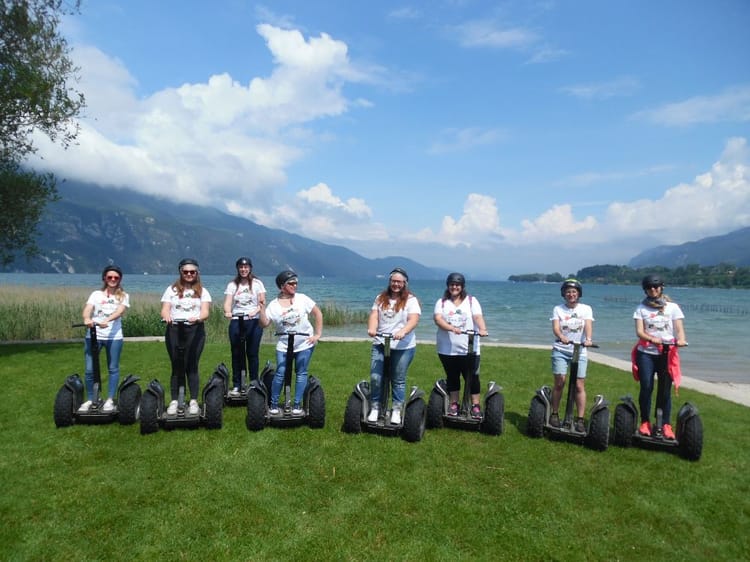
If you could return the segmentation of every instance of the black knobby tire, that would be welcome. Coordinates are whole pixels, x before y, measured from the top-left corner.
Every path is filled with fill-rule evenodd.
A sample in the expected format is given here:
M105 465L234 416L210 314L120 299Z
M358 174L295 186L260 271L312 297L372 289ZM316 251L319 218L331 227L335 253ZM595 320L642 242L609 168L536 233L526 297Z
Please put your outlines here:
M67 386L63 386L58 392L55 399L53 415L56 427L67 427L73 425L74 421L74 394Z
M361 424L363 404L362 400L352 392L348 400L344 415L344 420L342 430L347 433L351 433L356 434L361 432Z
M609 434L609 418L610 416L609 409L605 407L593 413L590 420L589 429L586 439L586 445L593 450L602 451L606 450L608 446Z
M120 424L125 425L130 425L138 421L140 413L141 390L138 385L133 383L125 387L120 393L118 397L118 419Z
M156 396L150 392L146 392L142 397L140 403L140 431L142 435L154 433L159 430L158 415L158 401Z
M680 456L688 460L695 461L699 460L702 454L703 440L703 426L700 416L694 415L684 422L680 435L676 435L679 442L679 448Z
M257 431L261 430L265 427L266 417L266 402L262 393L256 391L251 389L248 393L246 424L247 429L251 431Z
M502 435L504 426L504 397L502 393L496 393L489 397L486 402L485 408L484 419L481 425L481 431L486 434L491 435Z
M528 436L535 438L543 437L546 412L546 408L543 402L539 398L534 397L531 402L527 422L526 431Z
M208 429L221 429L223 425L223 385L217 385L208 390L205 395L205 424Z
M438 429L443 427L444 401L443 395L436 390L433 389L428 402L426 418L426 427L432 429Z
M635 415L630 409L623 404L618 404L615 409L613 439L613 443L618 446L625 447L631 447L635 431Z
M309 426L316 429L325 427L325 417L326 413L325 396L322 387L318 386L310 391L308 403L308 416Z
M426 419L426 406L424 401L420 398L407 404L404 419L404 423L402 431L402 438L408 442L417 442L421 440L425 431Z

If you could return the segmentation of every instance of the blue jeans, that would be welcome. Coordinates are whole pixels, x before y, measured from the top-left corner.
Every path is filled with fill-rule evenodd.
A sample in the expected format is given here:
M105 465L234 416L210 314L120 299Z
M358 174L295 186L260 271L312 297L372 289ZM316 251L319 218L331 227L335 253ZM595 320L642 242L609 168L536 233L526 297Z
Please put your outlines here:
M232 364L232 377L233 387L240 387L241 376L241 372L244 368L249 376L248 381L257 379L259 370L259 349L263 333L263 329L260 325L258 319L244 320L245 328L245 347L244 351L245 357L243 361L243 354L242 343L240 337L240 319L232 319L229 324L228 333L231 348Z
M656 403L656 408L662 408L662 424L670 423L671 407L671 390L672 380L667 370L666 356L649 354L641 351L637 351L636 360L640 383L639 404L641 421L649 421L652 394L654 385L654 377L658 372L658 379Z
M119 367L121 351L123 346L123 339L115 339L113 340L98 340L99 350L101 355L102 349L106 350L107 360L107 367L109 376L108 385L108 398L114 399L115 394L119 383ZM94 365L90 338L86 338L84 347L85 359L85 383L87 394L89 400L93 399L94 383ZM100 384L100 397L103 390Z
M392 395L392 400L394 405L402 405L405 399L406 377L408 369L415 355L416 347L400 350L390 350L390 364ZM384 345L372 345L371 362L370 399L372 406L381 403L381 395L384 372Z
M314 346L305 350L294 353L294 366L296 375L295 386L294 406L299 407L302 403L305 390L307 385L308 375L308 366L314 350ZM284 384L287 351L276 351L277 368L273 379L271 393L271 407L277 407L282 388Z

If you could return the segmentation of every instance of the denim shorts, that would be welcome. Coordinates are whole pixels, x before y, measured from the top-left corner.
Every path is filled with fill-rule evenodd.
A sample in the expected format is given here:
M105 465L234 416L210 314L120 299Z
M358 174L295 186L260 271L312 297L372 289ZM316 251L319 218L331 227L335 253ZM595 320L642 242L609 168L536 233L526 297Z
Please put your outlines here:
M552 373L555 375L566 374L570 363L572 359L572 355L566 354L556 349L552 349L551 359ZM587 356L583 355L579 355L577 378L584 379L586 378L587 363Z

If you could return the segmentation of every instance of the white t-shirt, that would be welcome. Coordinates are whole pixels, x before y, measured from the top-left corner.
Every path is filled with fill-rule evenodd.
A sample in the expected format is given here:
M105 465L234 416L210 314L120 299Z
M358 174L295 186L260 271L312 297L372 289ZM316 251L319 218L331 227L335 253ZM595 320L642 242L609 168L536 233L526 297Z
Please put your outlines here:
M193 289L185 289L181 298L174 286L170 285L164 292L161 298L162 303L169 302L171 305L170 315L172 320L181 321L200 316L201 303L206 302L212 302L211 295L205 286L202 289L201 297L197 297Z
M396 299L390 299L388 306L384 309L378 306L377 299L373 303L372 310L378 310L378 319L377 330L378 332L394 334L402 329L406 325L409 314L417 314L421 315L421 309L418 300L415 296L410 294L407 300L405 307L399 311L395 311ZM416 346L416 336L413 330L401 340L396 340L392 339L390 345L391 349L408 349ZM383 337L373 337L373 342L379 344L383 344Z
M656 309L648 307L641 303L634 312L634 319L640 319L643 321L644 331L651 337L660 339L666 343L674 343L675 340L673 328L673 320L684 319L684 315L678 304L672 302L668 302L663 310ZM660 352L658 347L654 343L649 343L646 347L638 346L638 349L647 353L658 355Z
M441 316L447 323L453 327L468 331L475 330L473 316L482 315L481 305L477 299L467 294L465 299L456 306L451 299L440 299L435 303L434 315ZM456 333L438 328L436 339L437 353L444 355L466 355L468 351L468 335ZM476 354L480 355L479 334L474 336L474 350Z
M90 317L96 324L103 322L122 305L129 308L129 295L124 293L122 301L118 301L116 296L103 290L96 290L91 293L86 304L94 306ZM118 317L105 328L97 326L97 340L118 340L123 338L121 317ZM87 337L90 337L87 331Z
M233 316L247 316L251 319L255 319L259 317L258 304L259 306L259 296L267 291L266 290L261 280L257 278L253 278L251 285L245 284L240 284L239 288L234 281L229 282L224 292L225 295L232 295L232 303L231 312Z
M553 345L553 348L570 355L573 354L574 347L573 343L582 343L585 339L584 327L587 320L594 321L593 312L592 308L588 305L579 302L574 308L570 308L565 304L555 306L550 321L558 320L560 324L560 329L562 333L571 343L566 345L556 341ZM579 353L581 356L585 356L587 348L582 346Z
M293 331L309 335L306 336L297 335L294 339L294 353L302 351L314 346L306 340L314 334L314 328L309 320L308 315L317 304L305 294L297 293L292 300L291 307L283 308L279 302L278 298L271 301L266 308L266 316L274 323L276 332L286 332ZM285 352L288 345L288 336L281 335L275 350Z

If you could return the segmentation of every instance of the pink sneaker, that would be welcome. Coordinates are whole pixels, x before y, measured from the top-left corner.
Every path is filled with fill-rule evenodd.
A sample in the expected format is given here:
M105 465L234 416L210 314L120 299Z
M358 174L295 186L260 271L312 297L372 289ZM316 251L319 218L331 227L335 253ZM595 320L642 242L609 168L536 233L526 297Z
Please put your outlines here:
M662 429L664 437L667 439L673 440L675 439L675 435L672 426L669 424L664 424Z
M651 425L649 421L646 421L642 422L638 430L641 435L647 436L651 436Z

